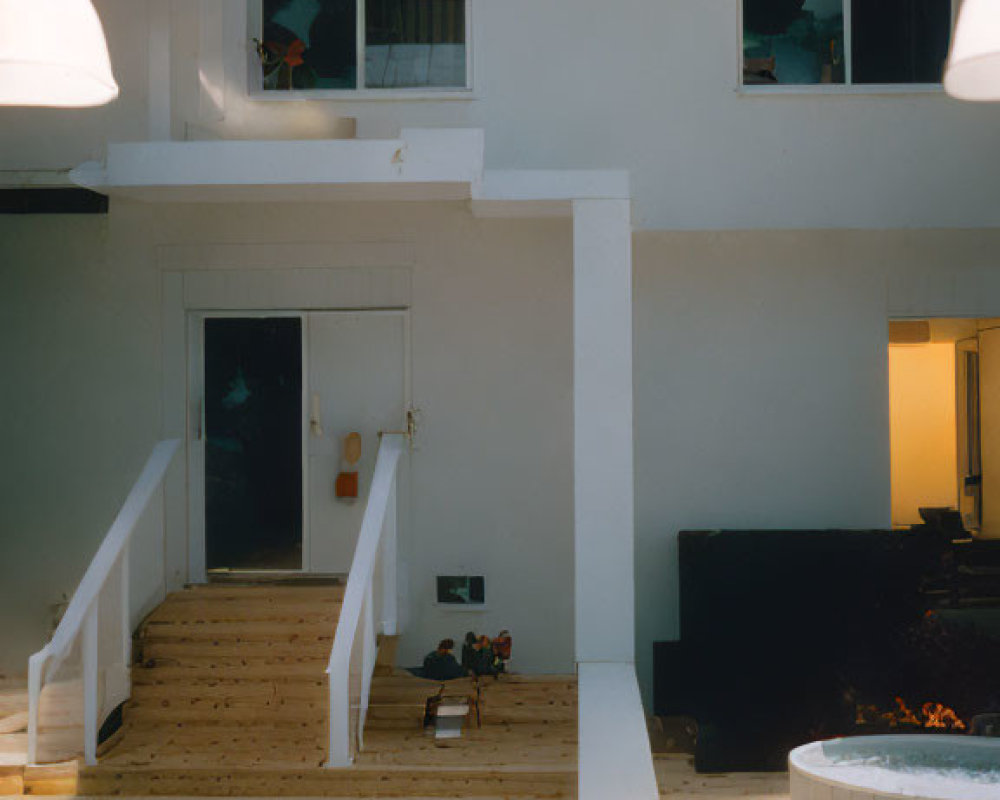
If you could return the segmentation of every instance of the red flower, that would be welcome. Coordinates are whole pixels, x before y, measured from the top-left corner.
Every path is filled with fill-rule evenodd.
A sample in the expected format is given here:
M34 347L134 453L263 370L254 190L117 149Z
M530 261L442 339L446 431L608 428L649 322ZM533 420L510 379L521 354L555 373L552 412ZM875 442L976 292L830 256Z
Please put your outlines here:
M295 39L288 47L287 51L284 57L284 61L291 67L295 67L304 64L304 60L302 56L306 48L305 44L299 39Z

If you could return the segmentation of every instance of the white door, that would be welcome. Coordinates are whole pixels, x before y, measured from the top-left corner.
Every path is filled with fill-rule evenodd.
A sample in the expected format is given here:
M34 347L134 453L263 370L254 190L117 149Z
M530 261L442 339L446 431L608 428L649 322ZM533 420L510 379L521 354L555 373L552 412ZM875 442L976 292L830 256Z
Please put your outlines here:
M308 351L307 386L309 421L307 436L308 466L308 552L306 570L321 573L345 573L349 571L372 477L379 442L378 431L403 430L407 408L406 353L407 318L404 312L313 312L306 315ZM335 489L338 473L358 471L358 498L337 497ZM355 469L343 460L343 441L349 433L361 434L362 457Z

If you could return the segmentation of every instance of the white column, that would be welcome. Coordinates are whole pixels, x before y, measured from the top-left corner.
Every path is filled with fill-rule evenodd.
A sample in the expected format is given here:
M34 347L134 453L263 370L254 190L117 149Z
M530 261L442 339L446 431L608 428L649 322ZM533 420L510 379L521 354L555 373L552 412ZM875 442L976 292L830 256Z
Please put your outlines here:
M656 777L645 720L645 715L633 665L621 663L584 663L579 666L579 695L578 800L657 800L659 795Z
M574 205L574 443L575 539L575 635L577 662L634 662L634 517L631 232L630 202L626 200L575 200Z
M634 670L634 516L631 222L629 200L575 200L574 205L574 351L575 643L579 682L578 797L582 800L656 800L658 793L643 711Z

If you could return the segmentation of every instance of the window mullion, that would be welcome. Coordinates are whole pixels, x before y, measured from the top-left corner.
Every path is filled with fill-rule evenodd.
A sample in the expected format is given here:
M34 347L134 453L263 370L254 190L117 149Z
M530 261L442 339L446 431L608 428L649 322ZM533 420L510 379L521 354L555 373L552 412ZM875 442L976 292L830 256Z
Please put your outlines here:
M845 85L853 85L853 58L852 35L852 8L853 0L843 0L844 47Z
M357 55L356 76L356 89L365 89L367 84L366 77L366 54L365 50L366 42L366 0L357 0L356 11L356 51Z
M473 31L473 2L470 0L465 0L464 7L465 37L466 81L466 88L472 89L474 85L475 75L474 77L472 55L473 51L472 42L474 34Z

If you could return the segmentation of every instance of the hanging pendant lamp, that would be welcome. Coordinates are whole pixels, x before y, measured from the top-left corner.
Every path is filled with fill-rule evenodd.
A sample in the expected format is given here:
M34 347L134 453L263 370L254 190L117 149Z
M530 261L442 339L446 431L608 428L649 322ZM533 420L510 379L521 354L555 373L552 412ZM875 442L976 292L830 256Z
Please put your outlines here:
M0 0L0 105L29 106L81 107L105 104L118 97L119 89L112 72L106 41L99 17L89 0Z
M1000 0L964 0L957 22L943 83L948 94L958 99L980 101L1000 100Z

